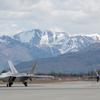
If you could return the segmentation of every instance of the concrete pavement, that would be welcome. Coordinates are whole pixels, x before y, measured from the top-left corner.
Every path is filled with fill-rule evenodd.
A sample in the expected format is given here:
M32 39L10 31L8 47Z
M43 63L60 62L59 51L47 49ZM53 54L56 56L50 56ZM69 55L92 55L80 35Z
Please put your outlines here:
M88 81L90 82L85 81L87 82L81 81L78 81L74 82L68 82L56 83L40 84L29 84L29 86L28 87L24 87L23 84L14 84L14 86L12 87L5 87L5 85L0 85L0 100L100 100L100 83L92 82Z

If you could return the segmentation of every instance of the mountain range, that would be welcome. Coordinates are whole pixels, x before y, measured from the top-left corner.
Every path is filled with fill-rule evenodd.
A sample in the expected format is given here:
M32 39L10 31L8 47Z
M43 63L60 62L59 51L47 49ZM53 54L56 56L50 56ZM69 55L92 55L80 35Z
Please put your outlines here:
M31 30L18 33L17 34L10 37L11 36L1 36L0 39L0 69L2 70L6 68L7 68L8 64L7 65L7 60L11 60L15 64L21 66L18 70L22 69L23 70L28 68L26 68L29 64L25 67L21 62L29 62L33 61L37 59L38 63L37 73L38 72L42 72L44 73L49 72L49 73L54 71L55 72L60 72L64 73L73 72L82 72L91 70L97 68L99 68L100 54L100 36L99 34L81 35L71 35L71 36L64 32L55 32L47 30L48 31L42 31L38 29L33 29Z

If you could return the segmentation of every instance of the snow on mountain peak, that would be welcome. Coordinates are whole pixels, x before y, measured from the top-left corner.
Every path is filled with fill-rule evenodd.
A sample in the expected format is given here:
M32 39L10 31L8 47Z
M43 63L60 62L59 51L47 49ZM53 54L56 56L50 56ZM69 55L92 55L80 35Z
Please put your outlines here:
M79 36L82 37L89 37L96 41L96 42L100 41L100 34L94 33L96 34L89 34L77 35L73 35L73 37Z
M32 30L24 32L22 32L18 34L15 35L14 38L15 39L23 43L27 43L33 46L34 46L45 49L49 48L49 50L51 50L53 52L58 51L62 54L68 52L75 52L85 48L91 44L97 42L99 42L100 40L100 36L99 34L81 35L77 35L69 36L67 33L63 32L56 32L48 30L46 31L42 31L38 29L32 29Z
M45 35L43 35L40 41L40 45L45 45L43 44L48 45L48 43L49 39L47 38L49 38L46 32Z
M24 43L29 43L32 39L33 37L34 39L36 34L39 38L40 37L42 36L38 33L42 33L40 30L36 29L31 29L33 30L17 33L19 34L14 35L14 37L15 39L20 41Z
M94 34L90 35L86 35L92 38L96 41L99 42L100 40L100 35L98 34Z

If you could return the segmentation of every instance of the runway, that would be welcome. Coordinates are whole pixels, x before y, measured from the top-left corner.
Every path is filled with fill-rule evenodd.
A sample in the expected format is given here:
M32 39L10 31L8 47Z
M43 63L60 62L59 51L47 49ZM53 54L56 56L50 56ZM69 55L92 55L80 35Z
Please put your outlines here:
M29 86L28 87L24 87L23 84L14 84L14 86L12 87L5 87L5 85L0 85L0 100L100 100L100 83L83 81L77 81L75 82L67 82L53 83L37 84L29 84Z

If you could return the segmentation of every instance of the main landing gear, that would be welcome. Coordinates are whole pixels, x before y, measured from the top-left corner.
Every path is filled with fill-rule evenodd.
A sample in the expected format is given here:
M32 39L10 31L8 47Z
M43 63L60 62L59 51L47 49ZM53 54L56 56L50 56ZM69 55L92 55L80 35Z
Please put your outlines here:
M16 77L9 77L8 84L7 82L7 87L11 87L12 86L14 81L15 81Z
M7 85L7 87L11 87L13 84L13 82L8 82Z
M24 86L27 87L28 86L27 82L23 82Z

